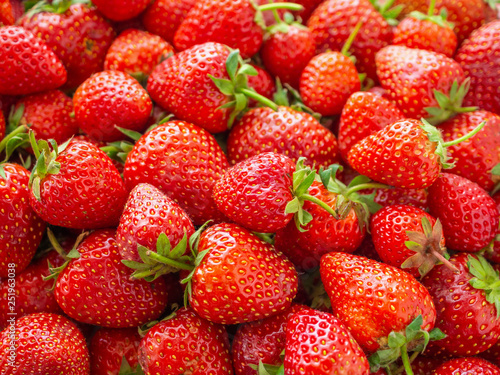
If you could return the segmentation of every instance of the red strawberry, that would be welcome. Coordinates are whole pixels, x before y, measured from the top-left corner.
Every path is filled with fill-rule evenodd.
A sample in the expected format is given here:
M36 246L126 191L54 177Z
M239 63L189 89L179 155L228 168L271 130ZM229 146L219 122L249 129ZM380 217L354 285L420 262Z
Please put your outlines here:
M298 280L297 273L291 262L281 253L276 251L273 246L263 241L247 230L235 224L219 224L211 227L201 234L197 252L205 254L198 266L194 269L190 283L189 302L194 311L203 318L216 323L229 324L235 324L262 319L279 313L288 309L297 291Z
M16 21L23 13L24 9L23 10L23 5L20 0L0 0L0 26L4 26L13 25Z
M428 203L431 215L440 219L443 229L447 246L452 249L460 251L473 252L479 251L493 240L496 234L499 222L499 215L494 200L481 187L465 178L453 174L443 173L429 189Z
M149 4L151 0L93 0L93 2L100 12L101 12L108 18L115 21L120 21L129 20L137 16L144 11Z
M434 370L433 375L463 375L467 374L476 375L500 375L500 368L485 360L480 358L459 358L447 361L443 364Z
M321 375L334 373L367 375L371 372L367 359L360 347L342 321L331 314L308 309L297 312L289 319L286 330L286 346L284 366L286 375L310 374Z
M162 321L149 330L141 342L139 349L139 361L141 366L146 374L160 373L164 375L177 375L181 373L220 375L232 375L233 371L229 349L228 335L223 326L202 319L191 309L182 308L169 319Z
M485 15L488 2L472 0L436 0L435 14L444 10L447 12L447 18L454 26L454 30L457 36L458 44L459 45L476 29L480 27L485 21Z
M95 74L79 86L73 97L76 119L81 129L92 138L105 141L116 141L125 137L116 127L117 126L130 130L143 131L147 123L152 110L152 102L147 92L136 80L126 73L118 71L104 71Z
M378 131L390 124L405 117L401 111L392 103L380 96L370 92L356 92L349 97L342 110L339 127L338 138L339 150L343 159L347 161L347 155L352 146L361 140Z
M368 189L362 192L367 195L375 193L373 201L383 207L395 205L406 205L413 206L422 210L427 210L427 191L424 189L419 189L385 188L380 188L376 189Z
M269 99L272 99L275 92L276 88L275 84L270 74L266 70L255 65L251 64L258 74L254 76L248 76L247 78L249 87L254 89L257 93ZM257 101L253 100L250 100L250 105L255 105Z
M500 67L500 60L498 56L500 49L498 42L498 38L500 34L500 20L489 23L476 30L459 48L456 55L456 60L464 70L466 76L471 78L471 86L465 101L466 105L476 105L485 110L493 112L500 115L500 99L498 77L497 72Z
M165 281L160 278L151 283L144 280L136 280L131 278L132 271L122 263L113 229L97 230L89 235L77 248L79 256L71 260L58 276L55 289L56 300L67 315L80 322L114 328L135 327L146 323L159 317L166 306L167 301ZM104 270L96 273L95 270Z
M19 22L24 27L40 37L54 52L60 59L68 71L68 80L64 86L68 88L75 88L94 73L102 70L105 55L115 35L111 26L94 7L90 7L85 4L75 4L71 1L64 1L57 6L39 2L39 6L24 16Z
M326 168L338 161L337 152L337 142L335 136L318 122L315 118L306 113L297 111L288 107L280 106L277 111L266 107L251 109L241 118L230 131L228 139L228 157L231 164L235 164L255 155L265 152L271 152L280 153L287 156L295 162L301 157L306 157L305 163L309 166L317 168L322 166Z
M58 374L63 373L69 375L90 375L89 353L83 336L76 325L63 316L49 313L38 313L29 315L16 320L12 327L14 331L11 331L10 327L0 332L0 366L2 375L41 374Z
M11 95L25 95L57 88L66 82L67 74L65 69L61 62L51 49L39 38L35 36L30 32L21 27L15 26L0 27L0 94Z
M431 343L429 347L430 353L437 355L472 356L484 351L496 343L500 335L500 326L498 290L499 279L498 275L483 257L477 258L465 253L453 255L449 261L459 270L458 274L443 265L438 265L422 279L422 283L429 291L435 303L437 312L436 327L440 328L447 336L442 340Z
M113 42L107 52L104 63L104 70L119 70L135 76L140 74L149 75L158 64L168 57L168 55L174 53L173 47L159 36L143 31L135 29L127 29L118 36Z
M116 168L109 157L91 143L73 140L61 149L50 152L47 146L40 149L36 144L32 145L36 157L41 159L37 163L38 167L30 177L30 192L29 201L35 212L49 224L78 229L92 229L116 226L127 197L124 184Z
M141 340L137 328L128 328L118 329L102 328L95 333L89 346L91 370L91 375L117 375L122 371L135 369L139 366L138 359L138 348ZM121 368L122 364L125 359L126 365Z
M150 183L176 202L190 217L195 225L202 225L208 220L223 221L223 216L218 210L212 198L212 190L215 183L229 166L225 155L213 136L206 131L192 124L181 121L170 121L160 125L147 133L138 141L128 155L124 170L124 178L127 189L130 190L139 183Z

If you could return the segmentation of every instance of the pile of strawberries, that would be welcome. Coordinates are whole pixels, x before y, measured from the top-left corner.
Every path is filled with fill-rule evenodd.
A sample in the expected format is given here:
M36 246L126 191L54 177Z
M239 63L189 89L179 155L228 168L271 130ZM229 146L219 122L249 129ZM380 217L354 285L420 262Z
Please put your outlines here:
M122 374L191 375L455 374L500 375L500 7L495 0L302 0L281 3L263 0L0 0L0 375L115 375Z

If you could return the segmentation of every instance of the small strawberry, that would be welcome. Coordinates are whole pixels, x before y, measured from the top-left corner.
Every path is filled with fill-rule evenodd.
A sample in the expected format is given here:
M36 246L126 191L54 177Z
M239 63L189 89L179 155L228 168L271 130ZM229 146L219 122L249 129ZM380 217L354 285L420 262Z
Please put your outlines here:
M257 75L249 76L247 78L249 88L253 89L259 94L271 100L276 90L276 86L270 74L264 69L256 65L252 64L250 65L257 71ZM257 102L251 99L249 102L249 106L254 106Z
M98 10L108 18L115 21L122 21L129 20L137 16L144 11L149 4L151 0L93 0L92 3L96 6Z
M39 38L33 35L30 31L18 26L8 26L4 27L0 27L0 94L11 95L25 95L44 91L57 88L66 83L67 73L63 65L59 59L45 43Z
M469 358L459 358L450 360L446 362L434 370L433 375L460 375L464 374L491 375L500 375L500 368L485 360L480 358L471 357Z

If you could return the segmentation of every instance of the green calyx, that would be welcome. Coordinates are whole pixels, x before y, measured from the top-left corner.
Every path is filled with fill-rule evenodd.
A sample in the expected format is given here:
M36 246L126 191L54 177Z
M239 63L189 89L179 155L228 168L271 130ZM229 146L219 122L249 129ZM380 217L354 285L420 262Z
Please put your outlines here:
M449 257L445 247L441 247L442 233L442 226L438 218L433 228L427 217L423 217L421 222L424 233L416 231L406 231L409 241L404 242L407 248L415 252L415 254L404 261L400 268L417 268L422 278L424 276L440 261L455 272L459 272L457 268L448 261Z
M382 16L390 26L396 26L399 22L397 19L404 7L404 5L393 6L395 1L395 0L382 1L378 0L370 0L371 3L375 8Z
M284 375L284 366L283 364L279 365L273 365L265 364L260 360L258 365L252 364L247 365L254 370L255 370L257 375Z
M462 107L463 101L470 87L470 78L466 78L459 87L457 79L454 81L448 95L437 90L434 90L434 95L438 105L437 107L426 107L425 109L430 116L425 119L432 125L437 125L451 118L457 114L470 112L476 110L478 107Z
M406 375L414 375L411 366L411 361L407 353L410 352L420 353L424 351L430 341L442 340L446 335L439 329L435 328L429 332L421 328L423 321L422 315L418 315L406 328L404 332L400 332L392 331L387 338L382 339L384 345L381 345L381 349L369 357L369 361L371 372L375 372L382 368L388 368L401 357ZM416 355L411 358L416 358Z
M435 15L434 13L436 0L431 0L429 6L427 14L422 13L417 11L414 11L409 14L409 17L424 21L429 21L434 23L443 28L448 28L453 29L454 25L450 22L447 21L447 12L446 8L443 8L440 13L441 14Z
M0 142L0 154L4 153L4 158L0 162L0 178L7 179L2 164L8 161L12 155L17 149L25 147L29 144L29 138L27 133L28 129L28 125L20 125L21 119L24 112L24 105L21 105L15 112L12 108L8 121L8 125L6 130L7 134Z
M484 0L489 7L493 10L497 12L498 12L498 10L497 5L500 4L500 0Z
M272 12L276 23L272 25L265 28L266 32L265 38L267 38L271 35L278 33L282 33L285 34L289 32L290 26L293 26L300 29L306 30L307 27L298 22L296 22L294 17L292 13L286 12L284 15L283 19L281 19L277 11L277 9L273 9Z
M321 118L321 114L315 112L304 104L300 95L300 93L291 86L289 84L285 84L285 89L283 86L279 78L276 78L276 91L273 97L273 101L279 106L289 107L296 111L305 113L309 114L315 118L319 122Z
M254 76L259 75L257 71L252 65L245 63L239 54L239 50L231 50L226 61L226 69L229 79L217 78L210 74L208 75L222 94L226 95L230 101L217 109L232 109L228 121L228 129L231 128L236 118L247 110L248 106L249 98L253 99L264 105L269 107L276 111L278 107L275 103L259 94L253 89L248 87L248 81L247 76Z
M119 371L119 375L143 375L145 374L140 365L139 363L134 369L131 365L130 365L125 356L123 356L121 364Z
M90 4L90 0L55 0L50 3L46 1L30 1L26 2L25 6L25 10L28 18L38 13L44 12L48 12L58 14L62 14L66 12L72 5L77 4Z
M363 22L364 21L359 21L354 28L350 34L348 38L344 44L340 52L342 54L347 57L351 59L353 63L356 63L356 60L354 56L351 55L349 51L352 45L362 26Z
M475 257L469 255L467 263L469 271L474 277L469 282L472 287L485 291L486 300L490 303L494 304L497 312L497 318L500 318L500 283L499 274L483 256L478 255Z
M303 5L293 3L283 2L279 2L266 4L258 6L253 0L250 1L254 8L255 12L254 22L258 25L264 30L267 30L263 15L263 11L273 11L274 14L279 9L283 9L291 11L300 11L304 9ZM278 20L281 21L279 18L278 16Z

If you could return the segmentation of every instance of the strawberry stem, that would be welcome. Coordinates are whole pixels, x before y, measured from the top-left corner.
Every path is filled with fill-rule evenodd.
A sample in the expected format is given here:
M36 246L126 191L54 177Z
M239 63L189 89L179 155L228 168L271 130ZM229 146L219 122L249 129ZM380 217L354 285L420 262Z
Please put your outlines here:
M434 12L435 8L435 4L436 0L431 0L430 3L428 11L428 16L432 16Z
M344 55L348 57L349 57L349 53L348 52L351 47L353 42L357 35L363 23L362 21L359 21L349 36L342 48L340 52Z
M146 255L152 259L164 264L166 264L179 269L189 270L190 271L194 269L194 266L192 265L187 264L170 259L150 250L146 251Z
M280 9L285 9L293 11L300 11L304 9L303 5L292 3L277 2L279 3L272 3L259 6L258 7L257 9L262 12L265 11Z
M336 217L338 217L337 213L330 207L325 203L319 199L315 197L308 194L304 194L300 196L302 198L316 204L324 209L333 216Z
M270 108L277 112L278 108L278 105L277 105L272 101L265 97L259 94L252 90L245 88L240 88L239 91L249 97Z
M445 147L447 147L458 144L471 138L476 134L485 126L486 122L487 121L484 121L481 123L475 128L472 131L457 139L452 140L448 142L444 142L441 144Z
M364 183L366 184L362 184L356 185L348 189L343 195L347 197L351 194L358 191L368 189L392 189L393 187L388 185L377 183Z
M407 349L407 345L405 344L404 343L401 347L401 356L404 367L405 370L407 375L414 375L414 374L411 367L411 363L409 359Z
M459 273L459 271L457 267L456 267L450 262L435 248L436 244L434 243L432 243L430 251L431 254L435 257L448 268L452 270L453 272L458 273Z

